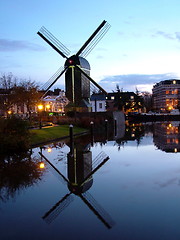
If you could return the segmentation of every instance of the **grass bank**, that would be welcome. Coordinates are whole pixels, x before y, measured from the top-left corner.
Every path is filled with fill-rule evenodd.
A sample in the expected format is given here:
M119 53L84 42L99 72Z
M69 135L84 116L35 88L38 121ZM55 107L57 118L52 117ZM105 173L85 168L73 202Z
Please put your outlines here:
M64 138L69 136L69 125L60 125L62 126L57 126L45 128L39 129L32 129L30 130L31 136L30 140L32 146L40 144L51 141L57 139ZM73 129L73 133L76 134L84 133L87 132L87 129L82 128L78 127L74 127Z

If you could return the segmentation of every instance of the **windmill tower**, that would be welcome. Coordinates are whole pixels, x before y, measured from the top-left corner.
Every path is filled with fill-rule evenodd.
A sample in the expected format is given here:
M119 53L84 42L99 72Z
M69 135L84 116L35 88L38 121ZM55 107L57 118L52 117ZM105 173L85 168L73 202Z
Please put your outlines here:
M65 90L66 96L71 103L79 109L89 109L90 105L89 99L91 90L97 89L103 93L107 94L105 90L90 77L90 64L85 58L92 50L102 38L109 29L110 25L104 20L89 38L83 45L76 54L69 57L71 51L67 48L56 38L44 27L39 30L37 34L41 37L56 51L64 58L66 59L64 66L59 69L49 80L43 87L45 93L54 85L61 76L65 73Z

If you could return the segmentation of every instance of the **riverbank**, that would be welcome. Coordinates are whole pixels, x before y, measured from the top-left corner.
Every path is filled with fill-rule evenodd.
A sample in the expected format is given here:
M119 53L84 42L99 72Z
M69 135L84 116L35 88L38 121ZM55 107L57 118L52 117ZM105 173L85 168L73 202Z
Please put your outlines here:
M180 114L176 115L172 114L135 114L137 115L132 115L128 116L128 120L133 122L149 122L166 121L180 121Z
M69 125L60 125L60 126L44 127L46 128L38 129L31 129L30 132L31 136L30 139L31 147L35 147L50 142L57 140L58 140L70 137L69 136ZM74 126L73 128L73 132L75 136L83 134L88 133L88 129L78 127Z

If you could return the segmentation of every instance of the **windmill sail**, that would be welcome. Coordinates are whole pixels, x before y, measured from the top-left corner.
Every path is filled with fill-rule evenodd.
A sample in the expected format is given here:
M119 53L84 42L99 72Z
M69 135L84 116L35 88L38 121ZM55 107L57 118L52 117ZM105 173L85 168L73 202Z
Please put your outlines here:
M67 194L59 201L47 212L45 214L42 218L49 224L54 220L56 219L54 218L58 218L57 217L65 208L69 206L69 204L73 201L73 197L70 192L69 194Z
M86 192L82 194L81 193L80 197L83 201L90 209L101 221L107 228L113 228L111 227L115 224L111 217L98 203L92 196L92 195L89 194L91 193Z
M105 94L107 94L107 92L97 83L87 74L86 73L86 72L82 70L79 66L76 65L76 66L86 78L88 78L93 85L95 85L95 87L96 87Z
M109 29L110 27L111 26L107 23L100 31L97 35L91 42L84 50L80 55L82 57L87 57L87 56L94 48L98 43L104 36Z
M94 173L106 163L109 159L109 158L104 152L100 152L93 161L92 169L94 169L84 178L83 182L79 185L82 186Z
M62 179L67 183L69 183L69 180L55 167L44 155L40 152L39 151L40 156L44 158L49 165L57 172L59 176L61 176Z
M44 90L44 93L42 97L44 97L44 96L49 90L57 81L64 73L67 69L67 66L66 68L60 67L54 75L42 86L42 90Z
M77 56L81 56L83 57L87 56L87 55L97 44L102 38L109 29L110 28L110 24L108 23L104 20L94 32L84 44L79 50L76 54Z
M36 33L41 37L54 49L64 58L68 58L66 57L69 56L70 52L70 50L65 46L55 37L44 27L43 27Z

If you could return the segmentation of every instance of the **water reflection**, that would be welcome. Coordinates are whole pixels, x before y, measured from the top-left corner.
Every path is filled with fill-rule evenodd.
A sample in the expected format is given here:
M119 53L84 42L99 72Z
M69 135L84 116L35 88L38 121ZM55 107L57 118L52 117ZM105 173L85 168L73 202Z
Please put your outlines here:
M91 145L89 142L89 137L85 136L79 139L76 139L74 143L68 141L67 145L71 148L67 156L67 177L62 174L60 170L56 168L54 164L45 157L41 152L39 153L48 163L61 177L66 183L68 187L69 192L64 196L47 212L44 214L43 218L47 223L51 223L73 200L73 194L81 198L81 199L89 208L101 221L107 228L111 228L114 223L110 216L99 204L92 196L88 191L91 187L93 183L93 174L97 172L109 159L109 158L104 152L100 152L93 160L92 158Z
M41 175L42 177L43 172L39 167L39 159L30 157L32 153L33 152L29 151L28 152L20 154L16 154L7 156L0 156L0 201L7 202L10 198L15 199L16 195L20 194L21 191L33 185L39 181L41 180Z
M170 121L172 122L167 122L143 123L136 123L138 124L133 123L124 125L119 125L117 129L119 129L113 133L116 133L108 138L109 141L115 140L115 144L116 146L117 144L119 151L121 146L123 146L128 142L132 141L136 141L137 142L137 146L141 144L141 141L145 134L149 134L149 133L153 134L153 141L155 146L160 150L167 152L175 153L180 152L180 122L178 121Z
M176 121L178 122L166 122L156 123L154 126L154 131L153 138L155 146L159 149L166 152L180 152L180 122Z
M82 136L74 141L73 145L66 141L62 142L52 143L41 148L42 158L39 159L39 148L23 156L2 157L0 164L0 199L1 239L71 239L72 230L75 239L81 239L83 235L87 239L144 239L148 240L156 239L160 240L179 239L180 235L179 225L180 217L180 209L179 200L180 196L179 185L180 162L178 153L174 153L176 148L179 153L179 122L160 122L162 123L130 124L117 127L117 134L109 124L109 134L94 132L94 137L88 136ZM52 163L51 167L65 184L63 187L53 175L48 164L44 159ZM39 168L39 163L45 163L45 168ZM116 224L112 225L114 220ZM47 226L46 222L51 224ZM71 225L71 231L68 230Z

